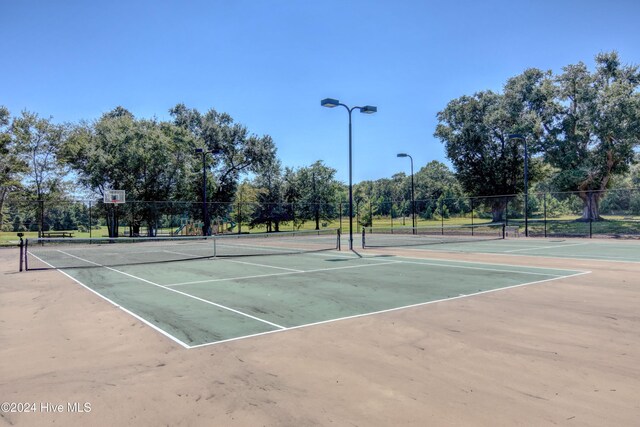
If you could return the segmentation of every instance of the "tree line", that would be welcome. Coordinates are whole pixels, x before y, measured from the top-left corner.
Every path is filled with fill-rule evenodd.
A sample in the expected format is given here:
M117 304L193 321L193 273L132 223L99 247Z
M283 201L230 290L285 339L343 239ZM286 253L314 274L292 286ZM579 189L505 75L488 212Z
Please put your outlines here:
M452 100L437 116L439 123L434 134L445 144L446 153L455 168L458 180L466 192L477 195L488 194L511 194L524 192L523 170L525 142L528 149L529 177L532 182L547 179L557 191L575 191L583 202L583 220L600 220L599 205L605 190L611 187L615 177L628 173L635 162L640 141L640 73L637 65L624 65L616 52L598 54L595 58L596 68L591 72L583 62L565 66L560 74L532 68L508 80L502 93L484 91ZM497 198L492 208L494 220L501 220L504 213L504 202Z
M282 224L300 225L310 220L316 227L338 216L348 188L335 179L336 170L319 161L301 168L282 167L273 139L268 135L257 136L227 114L211 109L204 113L179 103L169 111L170 120L138 118L121 106L92 121L60 124L26 110L13 117L7 108L0 106L0 226L15 229L15 219L3 215L6 200L40 201L52 205L77 198L79 194L102 197L107 189L125 189L128 200L202 202L203 168L208 202L230 202L211 205L210 218L235 218L239 232L243 224L278 232ZM598 220L602 191L617 185L638 185L635 165L640 141L640 73L636 65L623 65L615 52L596 55L594 72L581 63L565 66L560 74L531 68L507 81L501 93L482 91L452 100L437 114L438 124L434 134L443 144L454 170L435 160L419 168L414 178L419 212L423 217L468 209L461 200L467 197L515 194L524 192L525 142L528 149L529 181L533 189L576 192L582 201L584 220ZM390 177L354 185L354 204L370 206L361 216L362 223L371 222L373 214L399 216L411 213L410 177L401 172ZM145 224L150 231L157 215L148 204L139 204L129 215L133 234ZM507 206L504 198L487 199L494 222L503 220ZM118 221L114 214L107 223L110 235L116 235ZM201 214L197 203L193 203L191 216L198 219ZM252 209L240 207L251 203Z
M118 107L92 122L84 121L74 124L55 124L51 118L42 118L28 110L13 118L5 106L0 109L1 162L0 167L0 214L6 201L10 199L37 202L50 206L70 201L83 191L91 198L102 197L110 189L126 190L127 200L140 201L202 202L204 176L208 203L239 200L258 203L259 208L244 212L251 227L265 225L268 231L278 231L281 223L292 221L299 224L311 220L319 229L320 222L334 214L322 202L335 202L343 186L335 180L335 170L318 161L308 167L283 169L277 157L275 144L269 135L257 136L227 114L212 109L204 113L179 104L170 110L171 120L139 119L123 107ZM138 203L128 217L133 234L138 234L143 224L151 231L158 218L152 204ZM109 236L117 236L118 218L106 211L114 208L104 205ZM210 218L230 216L228 204L211 204ZM15 218L0 217L3 228L15 229ZM200 204L191 203L191 217L200 218ZM293 203L302 206L295 211L278 207Z

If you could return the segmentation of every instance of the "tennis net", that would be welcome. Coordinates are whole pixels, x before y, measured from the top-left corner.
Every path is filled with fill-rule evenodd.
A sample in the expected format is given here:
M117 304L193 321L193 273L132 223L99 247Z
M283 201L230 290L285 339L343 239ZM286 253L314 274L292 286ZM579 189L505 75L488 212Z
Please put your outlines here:
M505 225L502 223L486 223L488 224L470 225L459 225L432 227L398 227L394 228L374 227L367 227L363 228L362 237L362 248L409 246L417 246L435 244L456 243L503 239L505 236Z
M224 235L176 237L106 238L50 238L28 239L24 241L24 264L26 270L100 267L167 262L220 257L232 257L293 254L338 249L340 242L338 229L322 229L324 230Z

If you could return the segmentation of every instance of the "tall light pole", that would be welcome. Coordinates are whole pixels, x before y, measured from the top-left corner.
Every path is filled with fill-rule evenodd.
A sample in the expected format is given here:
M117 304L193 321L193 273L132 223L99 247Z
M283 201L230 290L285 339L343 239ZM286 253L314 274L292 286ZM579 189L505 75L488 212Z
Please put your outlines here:
M409 157L411 164L411 192L412 214L412 220L413 234L416 234L416 218L415 207L414 184L414 176L413 161L412 156L406 153L398 153L397 156L399 158L404 158Z
M524 209L525 231L525 237L528 237L528 147L526 138L520 134L510 134L509 137L510 140L521 140L524 144L524 185L525 189L524 198Z
M202 154L202 208L203 224L202 231L204 236L207 236L211 234L210 228L210 224L207 205L206 184L206 154L215 152L212 150L206 150L202 148L196 148L194 152Z
M347 105L340 103L337 99L328 98L321 100L321 106L329 108L333 108L337 106L343 106L348 111L349 121L349 249L353 251L353 205L352 182L352 111L356 109L365 114L372 114L377 112L377 107L368 105L361 107L355 106L350 108Z

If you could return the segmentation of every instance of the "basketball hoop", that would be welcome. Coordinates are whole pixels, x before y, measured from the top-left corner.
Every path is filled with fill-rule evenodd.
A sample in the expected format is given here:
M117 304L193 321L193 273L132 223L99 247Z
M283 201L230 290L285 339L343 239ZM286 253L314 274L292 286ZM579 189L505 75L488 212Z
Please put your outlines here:
M125 190L114 190L108 189L110 190L105 190L104 195L104 204L125 204Z

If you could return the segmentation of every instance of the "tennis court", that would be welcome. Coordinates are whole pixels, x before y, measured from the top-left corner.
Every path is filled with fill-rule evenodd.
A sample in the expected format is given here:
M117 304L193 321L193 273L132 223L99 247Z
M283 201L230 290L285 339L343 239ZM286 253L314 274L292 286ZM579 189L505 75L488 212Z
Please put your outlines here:
M353 251L333 232L180 239L92 239L41 240L27 243L29 273L17 273L14 261L3 290L4 358L12 360L6 383L18 384L15 399L45 401L53 396L92 401L92 412L76 419L69 413L54 419L66 425L87 425L96 417L112 418L114 408L126 408L134 400L148 409L135 415L136 424L179 424L183 419L225 425L252 425L267 420L288 420L292 425L327 424L340 419L368 425L423 424L425 419L444 420L447 425L495 425L495 413L485 408L501 408L500 419L513 426L526 419L535 424L578 422L582 425L631 425L638 418L633 397L637 395L638 318L638 251L633 241L507 238L474 230L473 242L460 230L429 237L404 233L378 241L370 234L369 247L356 236ZM178 399L182 405L176 412L165 410Z
M47 245L34 244L28 249L30 269L55 267L74 280L147 324L184 347L189 348L404 308L508 288L550 281L589 273L577 270L445 260L414 259L363 251L357 252L339 251L335 232L284 234L275 239L252 236L243 238L150 240L140 244L114 244L50 239ZM495 248L511 248L509 240L489 241ZM482 242L452 244L476 251ZM175 261L152 263L152 260ZM265 256L236 256L241 254Z
M401 247L407 250L449 252L500 254L506 257L525 256L593 260L616 262L640 262L640 246L637 240L610 239L550 238L522 238L500 239L493 234L496 240L476 235L465 241L464 236L414 236L403 234L385 235L379 240L370 239L379 244L379 246L372 246L374 250L386 247Z

